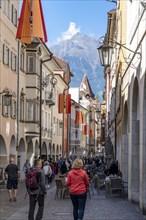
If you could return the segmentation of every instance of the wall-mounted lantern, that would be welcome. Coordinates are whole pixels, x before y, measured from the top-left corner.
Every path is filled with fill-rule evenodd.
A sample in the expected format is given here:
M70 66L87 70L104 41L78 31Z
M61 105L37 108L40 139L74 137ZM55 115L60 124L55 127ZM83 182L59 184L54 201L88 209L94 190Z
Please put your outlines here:
M101 114L101 110L99 109L96 110L97 119L100 119Z
M7 107L12 105L12 98L13 94L12 94L11 90L10 90L6 88L7 89L2 90L4 91L0 93L1 94L3 95L3 105L6 106L7 106Z
M59 128L63 128L63 122L61 122L63 121L59 122Z

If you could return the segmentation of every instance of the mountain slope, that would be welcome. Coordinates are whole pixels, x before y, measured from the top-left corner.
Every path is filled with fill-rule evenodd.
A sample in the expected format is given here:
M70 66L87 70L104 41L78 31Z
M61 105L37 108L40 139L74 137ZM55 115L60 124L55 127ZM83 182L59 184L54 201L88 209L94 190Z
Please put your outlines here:
M102 93L104 89L103 69L100 65L99 61L98 50L97 52L98 43L96 39L92 37L87 36L80 33L75 34L70 40L65 40L50 48L54 55L68 62L69 65L71 70L74 75L73 79L72 77L71 87L79 87L83 77L85 73L86 74L89 80L89 82L93 91L96 96L97 94L99 98L102 99Z

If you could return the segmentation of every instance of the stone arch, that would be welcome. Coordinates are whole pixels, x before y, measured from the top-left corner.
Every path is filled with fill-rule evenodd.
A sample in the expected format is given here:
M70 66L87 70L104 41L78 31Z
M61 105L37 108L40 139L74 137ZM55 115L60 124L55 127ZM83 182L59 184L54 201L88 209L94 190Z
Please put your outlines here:
M140 122L139 118L140 114L140 111L139 106L140 108L139 89L137 77L134 82L133 90L132 103L132 115L131 120L132 118L131 125L131 165L130 163L131 171L131 200L136 201L134 202L139 202L139 189L140 171L140 167L139 163L140 163L139 159L140 155Z
M41 155L42 153L41 157L45 160L47 160L47 147L45 142L43 142L42 146Z
M0 151L1 155L7 155L7 153L6 144L4 139L0 134Z
M123 176L124 181L127 182L128 182L128 117L129 119L128 114L128 107L127 102L125 102L124 109L123 119L122 128L122 140L121 155L121 169Z
M3 137L2 136L1 134L0 136L0 165L1 167L5 167L7 164L7 150L5 141Z
M30 162L32 164L34 156L33 151L33 144L32 140L30 140L27 147L27 158Z
M17 163L20 170L21 176L20 176L22 180L24 177L23 166L26 160L26 155L25 146L25 142L23 138L21 138L19 142L18 154L17 159Z
M39 155L39 144L37 139L35 142L35 157L38 157Z
M12 135L10 143L10 152L9 153L11 158L12 156L15 160L16 158L15 159L16 155L16 142L15 137L16 136Z

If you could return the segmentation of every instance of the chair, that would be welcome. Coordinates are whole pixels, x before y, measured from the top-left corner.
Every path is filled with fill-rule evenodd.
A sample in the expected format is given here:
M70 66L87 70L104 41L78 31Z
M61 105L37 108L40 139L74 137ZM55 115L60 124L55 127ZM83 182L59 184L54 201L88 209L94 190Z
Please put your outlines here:
M124 197L124 193L123 180L121 178L117 177L111 177L109 182L106 182L106 197L110 196L111 197L113 192L116 191L114 192L120 193L121 196Z
M69 193L68 192L68 188L63 184L63 182L61 178L59 179L55 179L56 187L55 199L59 197L60 194L60 198L65 198L65 194Z

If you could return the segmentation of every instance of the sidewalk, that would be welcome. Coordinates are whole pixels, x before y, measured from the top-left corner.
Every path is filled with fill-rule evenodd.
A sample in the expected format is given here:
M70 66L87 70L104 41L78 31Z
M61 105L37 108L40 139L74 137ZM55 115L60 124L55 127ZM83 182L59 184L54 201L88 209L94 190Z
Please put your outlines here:
M140 213L133 204L129 203L126 198L121 198L117 196L113 196L112 198L105 198L105 190L100 190L99 194L95 193L94 195L91 195L91 199L88 198L87 200L85 213L84 220L146 220L146 218L140 214ZM22 181L19 186L17 202L8 202L8 195L6 190L4 187L0 187L0 220L27 220L28 210L28 196L25 200L25 187ZM48 190L48 194L45 203L44 215L43 220L73 220L72 213L72 206L71 202L69 198L54 200L55 191L55 187L53 183L52 185Z

